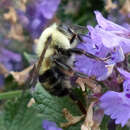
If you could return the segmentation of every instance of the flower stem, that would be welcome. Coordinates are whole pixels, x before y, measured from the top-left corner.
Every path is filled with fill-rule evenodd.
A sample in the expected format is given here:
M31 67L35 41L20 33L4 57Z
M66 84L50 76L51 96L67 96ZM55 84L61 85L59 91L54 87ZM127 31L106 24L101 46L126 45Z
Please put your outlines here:
M8 99L21 96L22 92L22 90L17 90L8 92L0 93L0 100L3 99Z

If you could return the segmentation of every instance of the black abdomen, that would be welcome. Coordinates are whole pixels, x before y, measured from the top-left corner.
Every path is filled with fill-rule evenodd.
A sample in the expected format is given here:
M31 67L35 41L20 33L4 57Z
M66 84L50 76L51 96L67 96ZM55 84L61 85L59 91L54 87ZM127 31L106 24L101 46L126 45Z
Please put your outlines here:
M43 84L48 91L53 95L58 96L64 96L68 94L69 92L68 87L66 83L67 80L67 82L70 81L66 79L66 75L62 72L55 66L50 69L46 71L41 75L39 77L39 82Z

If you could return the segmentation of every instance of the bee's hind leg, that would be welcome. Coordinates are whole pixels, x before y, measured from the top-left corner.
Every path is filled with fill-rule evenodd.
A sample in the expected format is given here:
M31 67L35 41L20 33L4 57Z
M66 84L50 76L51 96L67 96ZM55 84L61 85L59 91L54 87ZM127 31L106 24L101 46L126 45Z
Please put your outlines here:
M65 73L71 76L75 76L83 78L87 78L88 76L86 74L79 72L75 70L70 66L62 62L55 58L52 58L54 63L58 66L59 70L60 69Z

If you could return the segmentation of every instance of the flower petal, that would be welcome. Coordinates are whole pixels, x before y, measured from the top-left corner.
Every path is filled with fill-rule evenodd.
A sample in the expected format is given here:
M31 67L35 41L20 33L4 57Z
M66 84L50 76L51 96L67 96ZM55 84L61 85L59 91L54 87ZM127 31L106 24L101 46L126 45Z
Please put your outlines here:
M112 30L116 31L115 30L122 32L122 33L127 32L129 31L127 29L123 27L108 20L104 18L100 12L98 11L93 12L95 13L98 24L105 30L110 31L114 31Z
M107 115L111 116L112 119L115 119L115 123L117 124L121 124L123 128L123 126L127 123L128 119L130 119L130 112L129 110L130 106L130 102L125 103L127 102L125 101L126 99L123 94L124 93L113 92L115 91L108 91L110 92L106 92L100 99L100 103L101 101L100 106L103 110L104 108L104 113Z

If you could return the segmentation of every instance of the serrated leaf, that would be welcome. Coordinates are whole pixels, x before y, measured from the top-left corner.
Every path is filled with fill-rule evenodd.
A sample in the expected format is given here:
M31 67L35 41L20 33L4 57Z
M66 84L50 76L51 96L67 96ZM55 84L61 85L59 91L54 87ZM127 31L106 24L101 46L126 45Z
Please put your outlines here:
M12 100L9 100L5 107L4 116L3 115L4 120L3 122L4 126L3 124L4 128L6 125L6 129L4 130L42 130L42 121L43 119L42 114L37 113L37 111L36 110L32 108L28 108L27 105L27 104L31 97L30 98L30 94L27 93L21 100L21 98Z
M20 95L20 98L15 98L11 100L8 100L6 103L4 109L5 107L4 112L4 117L5 125L7 129L8 130L18 130L20 126L22 121L20 120L23 120L24 115L28 109L27 108L26 104L27 104L30 98L30 94L28 93L26 93L22 99Z
M60 97L51 96L39 83L36 87L36 90L35 90L33 95L36 101L36 104L35 104L30 108L27 107L28 102L30 99L31 98L29 93L25 94L25 95L22 99L20 98L16 98L8 101L8 103L6 103L4 111L4 115L1 117L0 122L2 125L0 128L4 128L1 130L42 130L42 121L45 119L56 122L58 126L61 123L66 122L66 120L62 112L63 108L67 108L71 113L71 114L75 116L77 115L81 115L81 113L76 104L68 97L58 98ZM81 122L78 123L65 129L66 130L79 130L81 125Z
M4 124L4 116L3 112L0 112L0 130L7 130Z
M35 108L36 106L37 111L43 115L43 119L48 119L48 120L56 122L59 126L60 123L66 122L65 118L62 113L62 111L65 107L66 108L70 111L72 115L77 116L77 115L81 115L81 113L76 104L68 97L64 97L60 98L55 96L51 96L40 84L37 84L36 91L35 89L34 97L36 101ZM76 124L65 129L68 130L79 130L81 125L81 123L77 123L79 124Z

